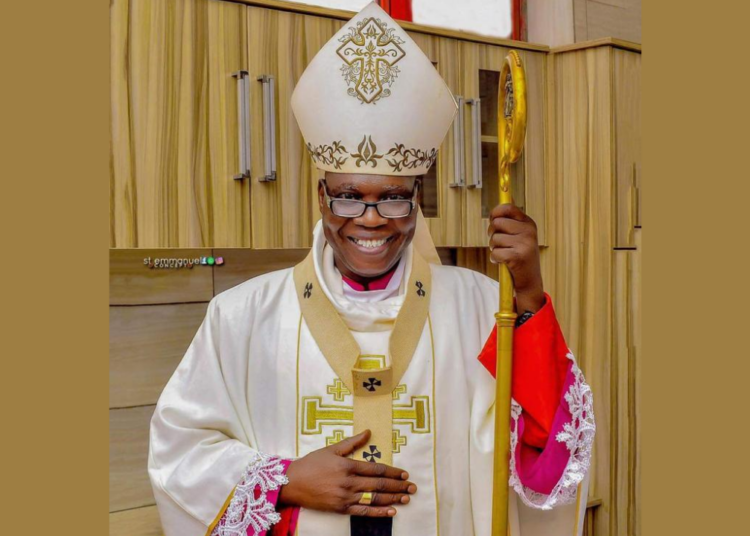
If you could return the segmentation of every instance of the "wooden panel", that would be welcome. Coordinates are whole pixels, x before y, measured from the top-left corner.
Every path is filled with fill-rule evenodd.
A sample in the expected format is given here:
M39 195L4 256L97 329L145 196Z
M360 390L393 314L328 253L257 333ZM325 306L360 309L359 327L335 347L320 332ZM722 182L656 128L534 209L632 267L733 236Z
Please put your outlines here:
M609 0L604 1L589 0L586 7L587 27L587 35L583 40L595 39L601 37L615 37L636 42L642 42L641 27L641 0L624 0L616 2Z
M291 96L297 81L312 58L307 56L305 15L258 8L247 8L248 28L248 67L251 81L252 161L252 193L253 247L258 249L279 248L310 247L312 242L313 209L312 184L318 176L313 172L305 145L291 108ZM267 141L263 130L262 85L255 79L261 75L273 75L276 79L277 180L273 182L262 182L258 179L264 174L264 145Z
M163 533L157 508L156 506L149 506L121 512L109 514L109 536L162 536Z
M614 91L614 120L616 152L617 207L616 222L616 247L634 247L634 228L638 223L640 186L638 172L641 166L640 149L641 132L640 109L641 54L617 49L613 49Z
M521 52L522 60L526 68L528 111L527 135L524 149L525 155L524 161L525 165L524 177L525 193L525 212L537 223L538 239L540 246L547 246L546 233L547 219L546 186L547 182L546 131L547 104L546 93L547 89L546 76L546 68L547 56L538 54L526 53Z
M611 449L618 447L611 441L618 427L612 416L617 414L617 400L613 393L617 362L614 350L614 316L613 261L614 230L613 219L614 193L613 147L612 132L611 48L603 47L550 56L554 65L555 103L554 137L557 141L553 171L550 175L548 225L549 257L544 263L551 262L556 313L567 339L594 393L597 424L590 494L604 499L594 521L597 534L625 535L625 528L615 527L620 505L616 500L617 474Z
M535 195L532 205L535 219L541 220L542 228L546 227L545 147L544 118L546 114L545 89L545 57L535 58L535 53L520 51L525 64L529 83L533 85L528 94L528 107L530 111L526 148L520 159L512 168L512 183L514 202L526 211L527 193ZM464 247L484 247L487 243L486 231L489 220L483 216L483 197L485 195L487 212L498 203L497 187L498 177L484 169L483 189L467 188L464 195L464 229L462 242ZM491 71L499 73L509 49L462 42L461 51L462 93L465 98L480 98L480 71ZM467 155L471 155L471 117L467 105L465 150ZM527 191L526 180L527 174L531 169L535 174L534 181ZM473 172L471 159L467 158L466 172L470 178ZM546 231L542 231L542 238L546 243ZM532 163L526 164L528 159L533 159ZM492 129L496 130L496 124Z
M144 259L192 259L211 255L211 250L206 249L198 250L185 249L165 250L145 250L135 249L123 250L111 249L110 254L110 305L137 305L210 301L213 296L213 283L212 268L205 266L194 266L193 268L167 269L150 268L144 264Z
M574 29L575 41L585 41L589 39L588 36L587 8L588 0L573 0L574 22Z
M109 468L110 482L109 509L113 512L155 504L147 471L149 425L155 406L146 406L126 409L112 409L109 414L110 442L110 461Z
M226 250L215 250L215 255L225 258L225 265L214 271L214 286L216 295L254 277L273 271L295 266L305 258L310 249L262 250L228 249Z
M110 408L155 404L164 387L184 355L206 313L207 303L191 304L117 307L110 307Z
M168 2L149 0L113 0L111 11L112 41L112 146L111 195L112 247L170 247L249 246L249 189L246 182L232 179L238 168L237 111L236 83L230 74L243 66L244 6L213 0L175 0Z
M488 247L481 248L457 248L456 266L473 270L484 274L498 282L499 279L499 270L497 265L493 264L490 260L490 252Z
M450 128L439 149L436 174L437 180L437 217L425 217L435 245L439 247L460 246L462 227L462 188L452 188L448 185L455 181L453 128ZM461 81L460 68L460 49L458 40L434 37L412 32L410 35L420 47L425 54L436 66L439 73L454 94L460 94Z
M332 37L341 27L345 22L341 20L310 16L304 16L305 32L305 54L308 64L317 53ZM311 227L312 229L321 217L320 206L318 195L318 181L324 177L324 173L316 168L314 163L311 158L306 157L308 165L310 169L311 215Z

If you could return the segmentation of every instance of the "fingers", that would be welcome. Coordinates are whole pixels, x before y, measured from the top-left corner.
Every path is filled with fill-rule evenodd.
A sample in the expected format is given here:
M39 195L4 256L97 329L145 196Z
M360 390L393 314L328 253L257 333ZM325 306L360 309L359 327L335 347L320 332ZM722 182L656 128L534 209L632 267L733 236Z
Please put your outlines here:
M489 241L489 246L491 250L498 248L511 248L521 246L525 243L525 238L514 235L496 233L492 235Z
M487 231L490 236L497 233L511 234L514 235L521 234L529 230L529 222L522 222L508 218L495 218L491 220Z
M331 447L336 455L344 457L348 456L358 448L364 445L369 440L370 434L370 430L365 430L359 434L341 441Z
M345 513L352 516L377 517L392 517L396 515L396 509L392 507L373 506L354 504L347 509Z
M357 461L353 461L351 470L353 474L372 477L383 477L393 479L407 480L409 476L407 472L402 469L390 466L385 464Z
M408 504L411 500L409 494L402 494L398 493L394 494L390 493L383 493L373 492L370 506L389 506L395 504ZM355 495L355 501L358 505L362 498L364 492L360 492Z
M414 494L417 490L417 486L412 482L381 477L358 477L353 482L352 490L356 492L362 492L367 491L381 493L387 493Z
M528 221L530 219L520 208L513 204L502 204L494 207L491 211L489 216L491 220L497 218L507 218L519 221Z

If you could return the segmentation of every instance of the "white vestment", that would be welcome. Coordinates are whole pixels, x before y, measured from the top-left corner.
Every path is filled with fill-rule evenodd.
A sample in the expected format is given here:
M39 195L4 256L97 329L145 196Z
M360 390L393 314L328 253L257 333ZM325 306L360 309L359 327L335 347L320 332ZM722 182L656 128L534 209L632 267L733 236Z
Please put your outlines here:
M166 536L203 536L225 506L250 462L262 453L287 458L297 458L352 435L352 397L321 353L303 319L290 268L254 278L216 296L209 305L206 317L183 359L160 398L152 421L149 472ZM393 522L393 536L489 536L491 527L494 406L495 381L476 358L494 326L498 300L498 283L475 271L431 264L432 290L428 319L408 369L393 394L393 465L407 470L419 489L408 505L399 506ZM399 292L373 302L347 299L319 224L316 229L313 250L319 284L351 330L363 354L388 357L389 324L399 311L409 274L412 248L402 257L403 273L393 277L401 283ZM545 502L552 510L533 509L511 491L510 522L512 536L570 536L581 533L586 489L579 504L556 504L556 496ZM298 536L350 536L348 516L302 509L298 524ZM267 508L258 514L259 521L273 512ZM526 502L539 503L539 496ZM555 488L561 499L564 490Z

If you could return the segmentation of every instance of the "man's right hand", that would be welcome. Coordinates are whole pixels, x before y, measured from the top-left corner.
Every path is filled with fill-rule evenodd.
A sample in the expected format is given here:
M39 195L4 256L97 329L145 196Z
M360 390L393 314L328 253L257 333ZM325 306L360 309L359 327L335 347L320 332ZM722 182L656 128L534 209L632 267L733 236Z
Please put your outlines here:
M282 504L349 515L375 517L391 517L397 514L393 504L407 504L410 499L409 495L417 491L416 485L408 480L408 473L403 470L383 464L351 460L347 457L358 448L366 444L370 436L370 431L366 430L360 434L328 447L313 452L291 463L286 473L289 483L281 488L279 501ZM373 497L371 505L359 505L363 492L373 492Z

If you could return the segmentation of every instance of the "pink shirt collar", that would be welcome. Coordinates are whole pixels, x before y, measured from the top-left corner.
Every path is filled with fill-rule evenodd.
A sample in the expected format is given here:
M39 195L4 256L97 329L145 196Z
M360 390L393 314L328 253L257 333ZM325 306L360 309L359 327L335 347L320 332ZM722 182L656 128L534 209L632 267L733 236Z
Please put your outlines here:
M384 290L387 286L394 274L398 266L398 262L390 271L375 279L370 281L366 286L355 281L347 277L342 275L343 281L352 289L359 292L367 291Z

